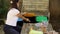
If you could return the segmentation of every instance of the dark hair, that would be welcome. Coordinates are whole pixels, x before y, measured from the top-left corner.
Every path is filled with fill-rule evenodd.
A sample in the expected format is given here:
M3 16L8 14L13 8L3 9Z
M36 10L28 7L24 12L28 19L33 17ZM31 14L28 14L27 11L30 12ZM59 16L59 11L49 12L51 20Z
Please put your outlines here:
M11 6L11 8L15 8L18 9L17 4L19 0L10 0L12 1Z

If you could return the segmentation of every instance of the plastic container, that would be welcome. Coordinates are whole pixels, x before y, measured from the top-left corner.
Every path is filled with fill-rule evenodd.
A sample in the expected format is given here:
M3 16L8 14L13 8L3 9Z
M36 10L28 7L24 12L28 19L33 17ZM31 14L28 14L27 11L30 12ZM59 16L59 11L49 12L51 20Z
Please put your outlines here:
M36 21L40 23L42 23L42 21L48 21L47 17L42 15L43 16L36 16Z

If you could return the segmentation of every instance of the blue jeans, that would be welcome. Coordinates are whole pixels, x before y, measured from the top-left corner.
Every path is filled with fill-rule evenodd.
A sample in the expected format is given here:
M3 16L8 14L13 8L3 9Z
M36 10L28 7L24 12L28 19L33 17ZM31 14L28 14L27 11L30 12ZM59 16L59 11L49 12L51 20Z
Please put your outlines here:
M22 26L18 25L16 27L14 26L7 25L5 24L3 29L5 34L20 34L21 32Z

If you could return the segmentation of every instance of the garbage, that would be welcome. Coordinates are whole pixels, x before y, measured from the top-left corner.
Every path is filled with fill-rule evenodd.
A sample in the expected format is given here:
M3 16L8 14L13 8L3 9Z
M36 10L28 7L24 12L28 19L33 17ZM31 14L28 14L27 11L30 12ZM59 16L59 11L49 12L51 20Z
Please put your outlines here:
M28 33L31 34L43 34L43 32L41 31L32 30Z
M47 17L43 16L37 16L36 19L38 22L39 23L26 23L24 24L25 30L24 29L24 34L37 34L37 33L40 34L44 34L42 33L47 32L48 22L48 21ZM29 29L33 28L32 29L32 30ZM27 27L25 27L25 26L26 26ZM23 29L22 28L22 30L23 30ZM36 33L34 33L34 32L35 32Z
M35 32L35 33L38 33L38 32L43 33L43 31L42 31L43 29L39 27L35 26L36 23L26 23L23 26L21 34L30 34ZM33 29L31 30L31 26ZM42 30L41 29L42 29ZM44 30L45 31L45 30Z

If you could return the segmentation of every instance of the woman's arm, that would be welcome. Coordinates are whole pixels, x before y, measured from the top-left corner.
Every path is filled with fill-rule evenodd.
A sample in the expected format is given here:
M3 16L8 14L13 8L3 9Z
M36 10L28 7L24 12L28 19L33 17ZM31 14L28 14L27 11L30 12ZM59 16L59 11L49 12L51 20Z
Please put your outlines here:
M21 19L28 21L29 22L31 21L27 18L26 18L19 13L20 14L15 15L19 17L19 18L23 18Z

